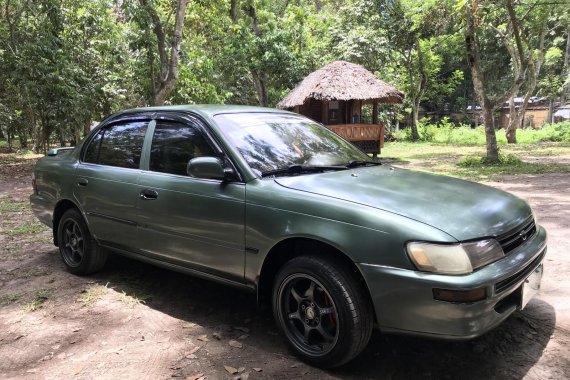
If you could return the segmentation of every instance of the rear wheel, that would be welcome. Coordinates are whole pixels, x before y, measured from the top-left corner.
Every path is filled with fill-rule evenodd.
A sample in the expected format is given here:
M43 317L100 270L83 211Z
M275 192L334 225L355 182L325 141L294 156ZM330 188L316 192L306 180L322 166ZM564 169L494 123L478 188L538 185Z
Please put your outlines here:
M91 235L81 213L76 209L69 209L61 217L58 227L58 243L61 256L68 270L72 273L80 275L86 275L100 270L105 264L107 257L107 252L98 245Z
M371 336L373 321L372 307L362 283L351 271L346 269L341 263L318 256L303 256L292 259L284 265L277 276L273 290L273 312L278 325L290 346L302 359L311 364L323 367L335 367L344 364L352 359L364 349Z

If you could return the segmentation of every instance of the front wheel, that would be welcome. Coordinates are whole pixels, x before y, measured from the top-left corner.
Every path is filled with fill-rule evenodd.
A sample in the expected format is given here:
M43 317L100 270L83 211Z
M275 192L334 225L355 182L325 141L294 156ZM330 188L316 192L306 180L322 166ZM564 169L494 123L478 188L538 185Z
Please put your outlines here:
M359 354L366 346L370 338L373 325L373 313L371 304L363 285L357 276L340 263L317 256L300 256L289 261L282 268L276 278L273 290L273 311L277 324L291 347L305 362L322 367L335 367L345 364Z
M58 243L60 254L67 268L71 273L79 275L86 275L97 271L103 267L107 258L107 252L99 246L90 233L83 217L78 209L69 209L61 217L58 227Z

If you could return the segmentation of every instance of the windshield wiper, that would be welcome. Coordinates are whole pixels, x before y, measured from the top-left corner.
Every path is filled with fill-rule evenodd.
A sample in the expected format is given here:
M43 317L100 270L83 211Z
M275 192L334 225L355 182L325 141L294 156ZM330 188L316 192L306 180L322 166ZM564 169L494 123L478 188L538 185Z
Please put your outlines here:
M289 166L285 168L281 168L262 172L261 175L263 177L285 174L292 174L311 173L329 171L333 171L344 170L349 166L336 166L314 165L303 165L295 164Z
M355 160L351 161L344 167L348 168L352 168L361 166L374 165L372 166L382 165L382 163L378 161L358 160Z

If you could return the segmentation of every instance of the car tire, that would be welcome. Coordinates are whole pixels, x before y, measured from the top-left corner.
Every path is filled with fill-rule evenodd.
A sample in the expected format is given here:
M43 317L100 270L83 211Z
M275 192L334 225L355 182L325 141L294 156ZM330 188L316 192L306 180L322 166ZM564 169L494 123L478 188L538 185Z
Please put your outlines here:
M273 290L273 312L277 325L293 350L301 359L312 365L328 368L341 366L357 356L367 345L371 335L373 326L373 309L367 292L363 283L356 274L340 262L314 255L297 257L284 264L275 279Z
M101 269L104 265L107 259L108 255L107 251L99 246L90 233L86 223L82 215L78 209L68 209L62 216L59 222L57 231L59 251L62 258L68 270L72 273L78 275L85 275L93 273Z

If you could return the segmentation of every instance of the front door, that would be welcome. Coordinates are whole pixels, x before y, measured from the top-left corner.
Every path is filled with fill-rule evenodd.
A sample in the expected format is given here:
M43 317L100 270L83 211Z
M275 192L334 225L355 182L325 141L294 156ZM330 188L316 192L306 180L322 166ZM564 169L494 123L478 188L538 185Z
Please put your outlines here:
M220 152L205 132L199 121L190 119L183 121L158 120L154 128L153 137L148 156L148 167L141 174L139 179L138 222L138 244L143 254L234 281L243 282L244 274L244 229L245 207L245 184L237 182L226 183L218 180L200 179L189 177L186 173L186 167L189 160L200 156L220 156Z

